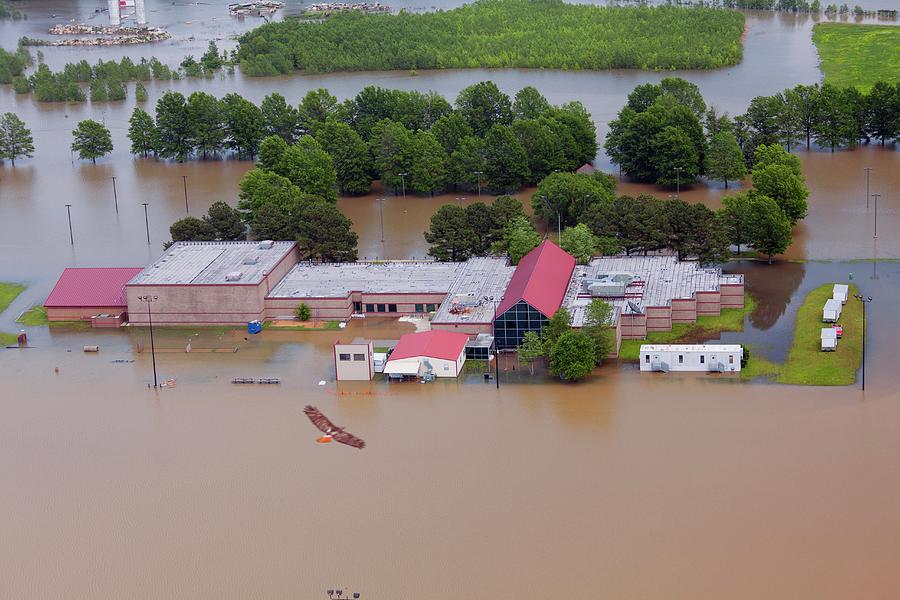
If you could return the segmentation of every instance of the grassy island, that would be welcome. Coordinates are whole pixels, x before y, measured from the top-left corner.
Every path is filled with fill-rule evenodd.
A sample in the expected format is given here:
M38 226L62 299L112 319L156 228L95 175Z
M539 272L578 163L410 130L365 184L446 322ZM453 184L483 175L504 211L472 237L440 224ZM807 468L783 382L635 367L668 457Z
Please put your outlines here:
M818 50L821 62L820 66L827 82L839 86L855 86L862 91L868 91L874 83L881 81L892 83L900 82L900 27L888 25L871 25L832 23L820 23L814 26L813 40Z
M565 3L560 0L481 0L452 10L415 14L364 14L354 11L335 15L323 23L291 18L261 26L241 36L238 55L243 73L253 76L285 74L294 71L314 73L342 71L477 68L620 69L629 68L662 70L685 69L711 69L737 64L741 59L744 16L736 11L710 8L642 7L605 7Z

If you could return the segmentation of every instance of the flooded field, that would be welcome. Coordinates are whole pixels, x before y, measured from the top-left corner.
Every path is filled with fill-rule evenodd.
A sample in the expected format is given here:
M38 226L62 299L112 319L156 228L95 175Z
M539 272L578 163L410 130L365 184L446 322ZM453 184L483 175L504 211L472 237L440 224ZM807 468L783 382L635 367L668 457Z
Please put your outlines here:
M900 257L900 151L871 147L843 153L799 152L811 190L809 216L797 229L788 258L812 260L775 264L731 263L759 303L740 333L723 333L722 341L747 343L754 354L781 362L790 344L797 307L811 288L850 277L874 301L870 306L867 391L753 384L727 377L641 375L634 366L609 363L582 384L565 386L529 372L504 355L499 392L476 372L458 381L429 384L334 383L331 349L336 338L394 339L412 326L383 321L352 322L346 331L246 333L185 328L157 332L159 377L176 379L176 387L153 391L147 332L32 327L30 350L0 350L0 486L2 590L9 598L325 598L327 589L361 592L362 598L451 600L568 598L894 598L900 583L900 406L894 362L900 319L891 302L900 292L900 263L851 260ZM200 215L217 199L236 203L237 183L253 163L227 160L179 164L131 159L125 135L134 100L100 105L40 105L3 87L0 111L16 111L35 131L36 158L0 168L0 281L25 281L28 290L0 317L0 330L15 331L14 316L43 299L66 266L142 266L159 254L171 222L186 215L182 175L187 177L189 214ZM231 77L148 86L152 102L166 89L237 92L257 102L274 90L296 103L308 90L326 86L342 100L368 85L438 91L450 99L470 83L490 78L509 93L534 84L554 103L583 100L596 121L600 140L633 86L665 76L657 72L470 71L428 73L365 73L262 79ZM676 74L697 82L709 102L732 113L742 112L751 97L820 79L807 16L750 12L744 63L731 69ZM360 235L359 256L401 258L425 255L429 217L444 202L476 202L475 194L403 198L372 195L338 202ZM223 5L147 1L150 22L167 27L175 38L159 46L78 51L78 58L155 55L173 64L217 38L221 48L259 21L232 21ZM38 35L51 23L89 16L99 3L37 0L27 22L0 24L0 43L11 48L20 35ZM69 133L79 119L102 119L112 130L116 150L95 166L72 160ZM308 402L368 442L365 450L315 443L316 432L300 412ZM715 185L681 189L682 197L718 208L724 190ZM873 239L874 207L865 207L865 172L872 166L871 193L880 193L877 241ZM235 386L231 377L281 377L279 386ZM54 68L76 58L68 49L43 50ZM621 182L616 192L670 194L652 187ZM69 244L66 204L72 204L74 246ZM100 354L81 353L84 344L100 344ZM873 0L866 7L893 7L893 0ZM289 1L284 13L299 12L301 3ZM118 213L110 178L116 177Z

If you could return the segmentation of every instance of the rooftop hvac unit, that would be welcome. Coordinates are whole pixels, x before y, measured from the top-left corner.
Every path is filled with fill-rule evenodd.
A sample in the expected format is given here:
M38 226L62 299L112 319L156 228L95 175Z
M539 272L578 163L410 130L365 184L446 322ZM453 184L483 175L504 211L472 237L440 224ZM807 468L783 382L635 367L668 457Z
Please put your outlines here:
M246 257L242 262L242 264L247 265L254 265L258 264L259 260L259 256L252 256L250 257Z
M626 285L623 283L603 281L599 281L600 282L587 283L586 287L591 296L596 297L624 297Z
M480 300L473 294L458 294L453 297L452 303L457 304L463 307L475 307L480 304Z
M272 240L264 240L260 242L259 241L258 248L261 249L272 249L274 246L274 241Z
M225 275L225 282L234 282L238 281L242 278L243 272L239 271L235 271L229 273Z

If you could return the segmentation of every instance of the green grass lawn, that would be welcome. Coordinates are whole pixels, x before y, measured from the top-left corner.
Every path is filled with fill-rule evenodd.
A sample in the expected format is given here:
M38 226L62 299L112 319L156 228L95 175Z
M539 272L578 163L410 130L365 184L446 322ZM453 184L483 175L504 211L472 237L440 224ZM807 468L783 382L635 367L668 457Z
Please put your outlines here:
M35 306L20 315L16 322L26 326L44 326L49 325L46 308L39 306Z
M855 86L862 91L868 91L874 83L880 80L890 83L900 83L900 27L884 25L871 25L828 23L820 23L815 25L813 32L813 40L819 52L820 66L826 82L840 86Z
M5 310L21 292L25 290L25 286L20 284L4 282L0 282L0 314Z
M723 309L719 316L700 316L695 323L683 324L674 324L671 331L657 332L649 332L645 340L622 340L618 357L623 360L639 361L640 348L641 344L660 344L693 343L713 338L723 331L743 331L744 317L753 311L758 303L749 294L745 293L743 308Z
M793 342L781 373L776 380L781 383L805 385L850 385L856 381L856 373L861 363L862 347L862 305L852 297L858 291L855 285L850 286L850 298L843 309L840 321L844 328L844 332L835 352L821 352L820 347L821 328L825 325L821 322L822 308L826 300L832 297L833 284L826 284L810 292L798 310Z

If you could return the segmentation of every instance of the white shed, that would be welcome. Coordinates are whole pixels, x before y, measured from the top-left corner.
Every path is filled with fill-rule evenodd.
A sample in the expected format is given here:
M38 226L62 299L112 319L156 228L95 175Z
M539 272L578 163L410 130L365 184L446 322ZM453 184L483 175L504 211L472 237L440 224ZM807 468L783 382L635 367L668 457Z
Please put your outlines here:
M467 334L437 330L404 334L388 359L384 370L384 374L401 376L430 375L437 377L457 377L461 374L465 360L465 346L469 339Z
M741 360L743 356L743 350L741 346L736 344L699 344L695 345L640 345L640 370L666 372L670 371L721 372L739 372L741 368Z
M845 284L835 284L833 288L833 299L837 300L841 302L841 304L846 304L849 294L849 286Z
M840 318L842 310L842 305L840 301L833 298L828 300L827 300L823 308L822 322L837 322Z
M835 351L837 346L837 328L832 327L821 328L821 351Z

